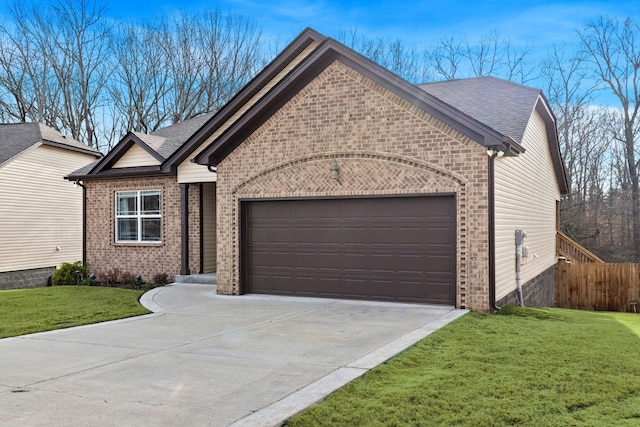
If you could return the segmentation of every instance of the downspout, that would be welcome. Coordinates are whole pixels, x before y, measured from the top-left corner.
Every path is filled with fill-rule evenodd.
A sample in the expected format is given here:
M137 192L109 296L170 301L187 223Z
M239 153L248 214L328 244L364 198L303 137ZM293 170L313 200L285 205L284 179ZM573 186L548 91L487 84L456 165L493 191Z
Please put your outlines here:
M204 183L199 183L199 232L200 260L199 258L200 263L199 274L204 274Z
M181 196L181 266L180 275L190 275L189 262L189 188L189 184L183 183L180 184Z
M490 149L487 150L488 160L488 225L489 265L489 308L491 313L497 313L501 308L496 305L496 282L495 237L495 191L494 162L497 154L496 150Z
M87 214L86 216L87 211L86 192L86 186L79 181L75 181L75 185L81 186L83 195L82 224L82 264L86 266L86 234L87 236L86 228Z

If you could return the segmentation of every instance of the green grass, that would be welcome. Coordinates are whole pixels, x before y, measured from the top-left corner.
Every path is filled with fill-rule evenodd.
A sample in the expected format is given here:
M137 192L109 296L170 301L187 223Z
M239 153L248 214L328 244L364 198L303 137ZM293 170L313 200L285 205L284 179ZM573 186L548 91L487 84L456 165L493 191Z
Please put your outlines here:
M43 288L0 291L0 338L22 335L30 333L52 330L141 315L150 313L137 302L144 292L140 291L101 287L75 286L55 286Z
M640 314L589 312L569 310L505 307L499 315L470 313L431 335L403 353L332 394L323 402L308 409L287 421L287 426L545 426L640 426Z

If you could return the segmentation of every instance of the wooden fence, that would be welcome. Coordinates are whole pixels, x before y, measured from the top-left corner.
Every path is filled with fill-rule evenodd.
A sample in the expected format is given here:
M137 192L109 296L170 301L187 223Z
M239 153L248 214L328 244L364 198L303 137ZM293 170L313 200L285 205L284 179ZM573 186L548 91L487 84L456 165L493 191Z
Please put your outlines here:
M639 264L599 263L578 263L558 262L556 276L556 303L559 308L566 308L605 311L634 312L633 302L639 303L635 308L640 312L640 274Z

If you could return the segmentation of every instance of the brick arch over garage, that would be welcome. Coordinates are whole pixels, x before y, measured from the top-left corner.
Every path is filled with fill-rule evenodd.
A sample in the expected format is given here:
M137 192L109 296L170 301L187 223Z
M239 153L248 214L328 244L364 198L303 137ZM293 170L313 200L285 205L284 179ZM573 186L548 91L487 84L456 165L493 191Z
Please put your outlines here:
M464 177L438 167L406 157L376 153L348 152L339 152L307 156L284 162L254 175L232 189L231 217L233 226L227 229L229 235L219 236L220 242L227 242L231 264L219 265L218 272L221 284L225 282L225 273L232 286L224 292L236 294L241 291L240 248L240 202L250 200L318 198L387 197L407 195L422 196L438 194L455 196L456 252L456 306L466 307L468 256L469 249L467 232L468 202L468 186ZM340 167L339 179L330 179L330 168L335 161Z

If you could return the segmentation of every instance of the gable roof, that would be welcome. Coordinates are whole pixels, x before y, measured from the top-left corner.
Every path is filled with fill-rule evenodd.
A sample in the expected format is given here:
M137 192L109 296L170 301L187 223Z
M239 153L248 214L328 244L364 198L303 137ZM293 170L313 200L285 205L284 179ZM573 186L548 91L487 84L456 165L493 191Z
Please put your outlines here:
M128 132L108 154L101 159L75 171L65 178L72 180L80 180L90 177L94 179L141 176L159 175L172 173L161 170L162 166L170 156L176 152L213 114L209 113L159 129L149 134L134 132ZM117 162L133 145L137 145L146 151L159 162L159 166L145 166L116 169L111 169Z
M67 137L56 130L44 125L40 123L10 123L6 124L0 124L0 166L24 151L39 143L60 148L92 155L96 157L102 157L100 152L74 139Z
M239 120L235 123L194 159L196 163L216 166L221 161L244 139L262 124L269 117L333 62L340 61L421 109L486 147L499 147L508 155L517 155L525 150L516 141L492 128L405 80L333 39L325 37L316 49L301 62L294 70L259 101ZM202 128L205 132L209 123Z
M527 124L534 109L540 112L546 123L550 149L561 191L566 193L567 183L557 141L554 117L540 90L490 77L432 83L418 86L410 83L340 43L307 28L252 80L218 111L156 131L151 134L128 133L107 156L92 166L74 172L69 179L93 179L153 175L173 175L177 173L177 166L189 158L208 141L212 141L192 161L202 165L215 166L281 107L332 63L337 60L361 73L397 95L484 146L503 150L508 157L522 153L527 149L520 144ZM135 142L160 161L161 165L116 169L109 169Z

